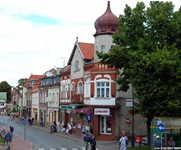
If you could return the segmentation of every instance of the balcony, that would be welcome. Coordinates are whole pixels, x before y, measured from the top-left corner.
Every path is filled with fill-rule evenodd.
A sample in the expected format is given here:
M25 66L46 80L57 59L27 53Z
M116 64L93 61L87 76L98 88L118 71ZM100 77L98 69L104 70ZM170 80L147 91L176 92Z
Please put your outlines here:
M71 92L69 91L62 91L60 97L61 95L60 99L60 103L71 103L71 97L70 99L71 95L70 97Z
M72 99L71 97L72 101L72 103L79 103L80 104L81 103L82 105L83 101L83 94L75 94L77 95L72 95Z

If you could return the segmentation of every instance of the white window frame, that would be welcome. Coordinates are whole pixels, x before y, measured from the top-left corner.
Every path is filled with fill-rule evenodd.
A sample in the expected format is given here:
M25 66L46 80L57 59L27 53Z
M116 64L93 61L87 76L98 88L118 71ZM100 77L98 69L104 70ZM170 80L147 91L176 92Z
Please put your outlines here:
M102 80L97 80L95 84L95 97L108 98L110 97L111 85L111 84L110 80L104 80L106 79Z
M102 53L106 53L106 46L105 45L101 45L101 51Z

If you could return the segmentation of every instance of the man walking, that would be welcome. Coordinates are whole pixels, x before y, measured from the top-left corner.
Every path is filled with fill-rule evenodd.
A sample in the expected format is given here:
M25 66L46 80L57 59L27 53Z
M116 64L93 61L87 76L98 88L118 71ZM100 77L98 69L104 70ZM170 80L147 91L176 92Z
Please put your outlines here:
M6 150L10 150L10 142L12 142L12 138L9 130L8 129L7 133L4 138L5 140L6 146Z

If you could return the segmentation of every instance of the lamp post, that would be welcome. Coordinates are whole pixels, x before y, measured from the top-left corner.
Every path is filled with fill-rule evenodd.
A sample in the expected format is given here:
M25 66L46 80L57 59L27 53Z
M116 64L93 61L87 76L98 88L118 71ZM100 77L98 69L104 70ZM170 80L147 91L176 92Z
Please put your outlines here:
M135 146L134 142L135 144L134 137L134 88L132 85L132 101L133 99L132 104L132 143L131 144L133 148Z

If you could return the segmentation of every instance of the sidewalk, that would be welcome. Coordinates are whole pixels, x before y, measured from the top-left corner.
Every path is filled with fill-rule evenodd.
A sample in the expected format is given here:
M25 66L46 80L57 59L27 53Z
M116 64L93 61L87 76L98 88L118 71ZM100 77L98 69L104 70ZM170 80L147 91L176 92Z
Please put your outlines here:
M13 142L13 146L12 150L32 150L32 144L28 141L25 140L21 137L15 134L14 133ZM103 150L118 149L118 141L98 141L97 139L97 147L99 150ZM66 134L63 132L56 132L58 133L53 133L51 134L55 134L61 137L63 137L67 139L75 141L80 143L84 143L83 138L82 140L81 136L77 135L72 133L73 134ZM50 129L47 127L42 127L38 125L31 125L33 126L29 126L35 128L42 131L49 132L50 132ZM22 122L19 121L19 118L15 118L17 119L14 119L14 121L21 124ZM4 148L1 144L0 146L0 150L4 150L7 148L4 146ZM3 127L0 127L0 131L2 131Z
M16 134L14 134L12 141L12 145L13 145L11 150L32 150L32 144L29 142L23 139L23 138ZM0 145L0 150L6 150L6 145ZM7 131L8 129L1 127L0 125L0 131L2 131L4 129Z

